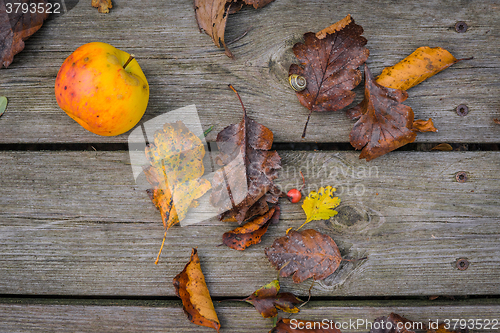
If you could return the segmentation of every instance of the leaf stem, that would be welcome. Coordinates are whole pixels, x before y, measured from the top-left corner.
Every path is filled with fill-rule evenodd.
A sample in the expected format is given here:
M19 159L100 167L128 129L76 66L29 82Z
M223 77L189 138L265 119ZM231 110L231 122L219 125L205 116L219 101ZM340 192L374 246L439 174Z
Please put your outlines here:
M302 191L305 186L305 179L303 174L301 170L300 173L300 174L302 178L303 182L303 184L299 191Z
M304 127L304 129L302 135L302 139L304 139L306 135L306 132L307 128L312 112L312 110L310 110L306 123Z
M353 262L355 262L368 259L368 257L362 257L364 258L354 259L342 259L342 261Z
M467 60L471 60L475 58L473 57L468 57L470 58L465 58L457 59L455 63L457 63L461 61Z
M244 117L246 117L246 110L239 94L234 87L230 84L229 83L228 87L235 92L240 102L244 112Z
M158 254L155 262L155 265L157 265L159 261L160 256L162 252L162 250L164 246L165 241L166 239L167 231L165 231L162 243Z
M124 69L126 69L126 68L135 57L133 54L131 54L126 62L123 66Z

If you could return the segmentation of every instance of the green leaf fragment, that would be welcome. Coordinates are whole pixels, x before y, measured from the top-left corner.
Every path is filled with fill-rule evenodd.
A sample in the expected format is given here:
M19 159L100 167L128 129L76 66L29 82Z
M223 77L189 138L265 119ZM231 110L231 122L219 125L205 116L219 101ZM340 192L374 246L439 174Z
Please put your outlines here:
M6 97L2 96L0 96L0 116L2 116L6 109L8 101Z
M205 137L213 130L214 126L215 125L211 125L208 129L204 131L204 137Z

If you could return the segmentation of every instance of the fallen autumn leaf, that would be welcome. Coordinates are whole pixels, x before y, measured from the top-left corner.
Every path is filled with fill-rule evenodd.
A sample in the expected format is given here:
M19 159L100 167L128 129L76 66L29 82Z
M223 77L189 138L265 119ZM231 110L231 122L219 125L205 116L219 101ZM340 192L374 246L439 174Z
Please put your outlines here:
M251 5L256 9L264 6L275 0L245 0L241 1L231 0L194 0L195 15L200 32L204 31L208 35L210 36L217 47L225 49L225 53L229 58L234 58L234 56L227 46L224 39L225 30L228 16L242 8L243 4Z
M213 189L209 200L213 206L218 208L220 213L219 220L241 223L251 217L264 214L270 209L268 203L276 204L281 194L280 190L273 182L278 176L277 170L281 168L281 159L276 151L270 151L273 141L273 132L266 127L254 121L247 116L245 108L238 94L237 94L243 109L243 120L238 124L234 124L227 127L218 134L216 139L219 150L218 161L224 166L214 174L212 185Z
M298 313L300 310L295 305L303 302L291 293L279 293L280 285L278 280L273 280L273 281L256 290L253 294L246 298L238 301L245 301L253 305L260 314L265 318L272 318L278 315L277 309L290 313Z
M320 280L324 279L336 271L340 264L342 258L337 246L331 237L320 233L312 229L308 229L300 232L292 230L285 236L275 240L271 247L265 249L265 253L272 265L279 270L280 277L286 277L293 274L293 282L300 283L311 277L315 280Z
M197 325L213 328L219 332L220 324L207 287L204 276L201 269L200 262L197 252L197 249L193 248L190 260L182 272L177 275L173 280L173 282L177 296L181 298L183 304L183 308L190 321Z
M335 194L336 189L330 186L322 187L317 191L319 192L311 191L309 194L304 200L302 207L307 217L306 221L296 230L298 230L311 221L316 220L325 220L338 214L338 212L334 210L340 203L340 198L336 197Z
M251 221L233 230L223 234L223 243L230 248L237 250L243 250L252 245L260 243L263 235L267 232L268 226L274 222L277 223L280 216L280 208L278 204L264 214L256 217Z
M414 141L416 137L416 132L412 130L413 126L414 115L411 108L401 103L407 99L408 95L406 91L384 87L375 82L367 66L365 64L365 99L357 106L348 111L348 116L352 119L358 119L350 134L350 142L353 147L357 149L362 149L359 159L364 158L368 161L373 159Z
M0 5L0 69L3 67L7 68L12 63L14 56L23 50L25 45L23 42L40 29L43 24L44 20L48 18L49 14L45 11L32 13L30 11L23 13L23 10L12 10L8 15L6 5L10 4L12 7L12 3L7 3L1 0ZM18 0L17 2L19 5L32 3L38 6L41 5L45 6L48 2L45 0ZM13 24L10 22L16 22Z
M376 78L377 83L388 88L407 90L417 85L432 76L460 61L473 59L471 58L461 59L457 59L446 50L439 47L432 48L425 46L417 49L411 54L395 65L384 69L379 77Z
M304 43L298 43L294 45L293 52L301 64L292 64L289 69L289 76L294 74L304 77L307 83L305 90L295 92L301 104L310 110L302 136L305 137L308 123L312 112L337 111L347 106L353 102L355 94L352 90L361 82L361 72L357 69L368 59L369 51L365 46L368 40L361 36L364 28L355 24L353 19L343 19L340 24L335 24L334 28L329 30L334 32L319 34L325 38L319 39L315 33L308 32L304 36Z

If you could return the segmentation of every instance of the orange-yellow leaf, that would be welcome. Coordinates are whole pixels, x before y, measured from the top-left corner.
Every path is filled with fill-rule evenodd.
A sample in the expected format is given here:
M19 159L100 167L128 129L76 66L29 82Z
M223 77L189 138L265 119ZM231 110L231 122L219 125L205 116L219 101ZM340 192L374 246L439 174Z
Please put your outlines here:
M98 8L98 12L101 13L109 13L109 9L112 8L112 1L110 0L92 0L91 5L94 7Z
M439 47L431 48L426 46L420 47L407 57L395 65L384 69L381 74L376 80L377 83L386 87L395 89L406 90L417 85L426 79L436 74L463 59L458 60L445 49Z
M197 254L197 250L193 247L190 261L185 267L183 271L174 278L173 282L177 296L181 298L184 310L191 322L197 325L213 328L219 332L220 324L207 287L204 276L201 269L199 258Z
M436 132L438 131L434 126L433 122L431 118L428 118L430 119L426 121L424 120L414 120L413 123L412 127L414 131L419 132Z
M444 151L453 151L453 147L449 144L445 143L442 143L432 148L431 150Z

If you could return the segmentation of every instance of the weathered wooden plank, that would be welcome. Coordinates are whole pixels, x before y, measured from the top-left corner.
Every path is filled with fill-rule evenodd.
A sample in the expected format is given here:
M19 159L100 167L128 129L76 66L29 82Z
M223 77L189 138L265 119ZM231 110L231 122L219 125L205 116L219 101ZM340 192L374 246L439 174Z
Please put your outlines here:
M287 228L301 225L305 217L300 205L282 202L281 223L270 228L262 243L241 252L219 246L223 232L233 229L235 225L219 222L214 217L198 225L170 228L160 265L155 266L154 262L163 234L160 216L145 193L135 185L127 152L1 152L0 157L0 268L0 294L87 295L174 295L172 279L188 261L191 247L197 247L211 292L216 296L246 295L274 278L277 274L264 255L263 249L284 233ZM443 152L421 153L395 152L368 163L359 160L355 152L281 152L283 168L278 182L286 190L301 183L299 171L304 173L310 190L327 185L335 185L342 201L337 216L328 221L311 222L308 226L330 234L338 244L343 255L348 258L368 256L368 260L355 263L344 263L336 273L314 286L314 295L449 295L500 294L498 279L500 272L499 228L500 152ZM283 279L283 287L306 296L311 280L295 286L289 279ZM458 258L468 258L470 265L467 271L458 271L454 264ZM467 171L468 181L460 184L454 179L458 171Z
M99 305L99 301L79 301L79 303L55 301L30 303L25 301L4 303L0 299L0 330L7 333L14 332L93 332L97 331L110 332L209 332L207 328L197 326L189 322L182 310L181 302L164 301L148 302L136 301L137 305L129 305L123 301L113 301L111 305ZM312 302L304 307L300 313L291 317L321 322L325 320L324 324L331 325L330 321L348 327L341 332L369 332L372 321L381 316L386 316L393 312L400 314L413 321L416 328L453 318L466 320L465 324L475 328L490 321L499 320L500 306L498 300L483 301L475 300L456 302L424 302L423 301L388 301ZM221 332L267 332L272 328L271 319L264 319L249 305L233 305L226 303L215 303L216 309L221 325ZM489 324L490 330L472 329L468 332L496 332L499 326L492 330L493 324Z
M231 46L237 60L230 60L214 47L209 37L198 32L191 0L165 2L152 0L138 1L117 0L110 15L99 14L83 0L67 14L47 22L26 44L26 48L8 69L0 71L0 93L9 98L9 107L0 120L2 143L25 142L126 142L127 135L107 138L94 135L85 131L59 109L53 95L53 85L59 67L67 56L80 45L92 41L105 41L136 55L150 83L152 96L143 122L185 105L196 104L204 128L215 124L214 132L207 139L213 140L217 132L229 124L240 121L241 109L235 95L225 86L230 82L239 90L251 116L272 129L278 142L298 142L307 114L287 84L287 70L294 57L290 50L306 31L318 31L350 13L364 28L371 54L368 63L376 76L386 66L396 63L418 47L424 45L444 47L459 58L474 56L474 60L460 63L410 90L410 97L406 103L412 107L419 118L433 118L440 132L419 135L418 142L499 142L499 128L491 121L500 114L500 87L497 78L500 74L498 57L500 22L500 8L497 1L462 1L452 4L445 0L392 2L388 0L332 2L328 0L301 1L279 0L259 10L245 9L229 18L226 41L231 41L251 27L249 34ZM331 114L314 114L311 121L306 141L346 142L353 123L341 112ZM459 117L454 110L458 104L468 104L470 112L467 117ZM466 33L457 33L453 27L457 21L465 21L469 27Z

